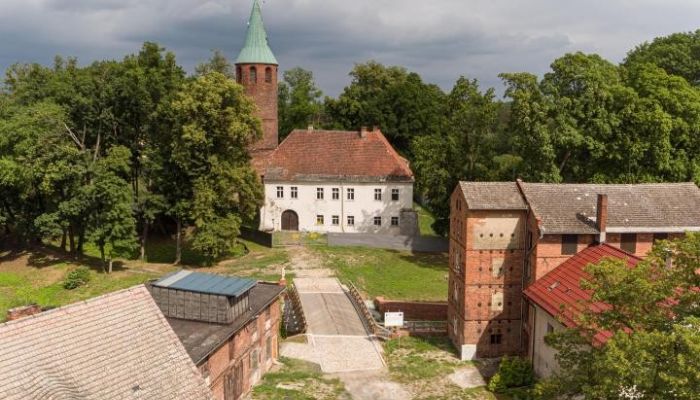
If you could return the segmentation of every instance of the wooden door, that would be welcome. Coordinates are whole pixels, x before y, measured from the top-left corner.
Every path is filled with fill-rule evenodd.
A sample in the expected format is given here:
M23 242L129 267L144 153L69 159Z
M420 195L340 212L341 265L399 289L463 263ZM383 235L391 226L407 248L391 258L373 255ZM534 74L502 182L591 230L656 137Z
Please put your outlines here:
M282 219L281 224L282 230L289 231L299 231L299 226L298 215L293 210L287 210L282 213Z

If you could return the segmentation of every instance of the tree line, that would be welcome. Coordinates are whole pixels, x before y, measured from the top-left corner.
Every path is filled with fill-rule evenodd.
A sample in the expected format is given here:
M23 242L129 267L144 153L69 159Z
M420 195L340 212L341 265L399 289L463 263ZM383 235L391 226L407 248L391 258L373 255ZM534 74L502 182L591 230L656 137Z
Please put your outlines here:
M637 183L641 182L694 181L700 184L700 35L699 31L661 37L632 49L622 63L614 64L595 54L571 53L551 62L551 70L541 77L525 72L499 74L505 88L505 97L498 99L493 88L483 89L476 80L461 76L448 93L425 81L417 74L396 66L385 66L373 61L356 65L350 73L351 82L337 98L324 97L315 86L310 72L299 69L287 71L280 89L280 134L315 122L326 128L355 129L361 126L379 125L397 150L410 160L416 176L418 200L436 214L435 230L445 234L448 224L449 196L459 180L496 181L521 179L540 182Z
M54 240L69 253L80 256L86 242L96 243L107 266L115 255L135 251L144 257L150 233L155 225L176 236L176 262L180 260L184 235L196 250L212 259L227 253L242 224L253 223L263 198L263 187L250 165L247 145L261 136L260 121L254 117L255 107L235 80L231 63L219 52L188 76L173 56L155 43L145 43L139 52L117 61L97 61L81 67L76 60L57 57L52 67L20 63L8 68L0 94L0 228L3 235L25 244ZM550 182L643 182L700 180L700 30L659 38L636 47L619 66L593 54L573 53L557 58L543 78L527 73L501 73L506 95L499 100L493 88L482 89L476 80L460 76L449 93L400 66L385 66L373 61L355 65L350 73L351 81L337 98L325 97L314 81L312 72L297 67L285 72L278 88L280 137L311 124L328 129L351 129L377 124L400 153L408 158L416 175L416 199L436 214L435 230L443 234L448 229L448 197L459 180L524 180Z
M3 90L0 94L0 220L5 236L23 243L36 243L45 240L60 240L60 247L77 257L83 253L85 243L89 241L98 247L103 261L111 269L114 255L132 252L140 247L140 256L144 257L150 229L157 218L165 218L172 223L177 239L175 262L180 262L183 234L188 233L193 248L211 259L228 252L242 222L254 218L263 198L261 183L249 163L248 145L262 135L260 122L254 115L254 104L245 95L243 89L222 71L220 54L215 54L211 61L199 67L195 75L188 77L172 55L154 43L145 43L138 54L129 55L120 61L99 61L81 68L76 60L57 57L52 68L34 64L17 64L8 69Z

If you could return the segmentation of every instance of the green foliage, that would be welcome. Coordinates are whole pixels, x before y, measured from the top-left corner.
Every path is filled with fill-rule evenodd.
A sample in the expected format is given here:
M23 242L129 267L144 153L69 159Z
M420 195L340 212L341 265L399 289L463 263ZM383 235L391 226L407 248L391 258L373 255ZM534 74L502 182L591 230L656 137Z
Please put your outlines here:
M508 389L529 386L534 383L534 373L530 361L526 359L518 357L505 357L500 361L498 372L490 379L488 386L489 390L496 393L503 393Z
M91 277L89 268L84 266L80 266L68 272L64 281L63 286L65 289L72 290L84 285L89 282Z
M668 36L656 38L651 42L646 42L638 46L633 50L629 52L624 64L628 66L634 64L651 63L663 69L669 74L681 77L694 86L700 85L700 29L693 32L675 33Z
M583 285L593 293L590 303L605 303L610 306L597 311L589 304L576 329L559 331L547 336L546 342L556 350L561 373L538 384L535 391L543 398L555 398L562 395L581 395L587 399L643 398L664 399L672 392L674 399L694 399L700 388L700 317L698 313L700 294L697 290L700 279L696 271L700 268L700 233L688 233L685 238L662 242L654 247L649 256L634 268L628 268L621 262L607 260L587 268L591 276ZM613 335L603 344L593 338L603 329Z
M278 84L278 105L279 127L280 139L284 138L294 129L306 129L308 125L321 126L322 103L320 101L322 94L321 90L316 87L312 72L298 67L285 71L283 80Z
M202 76L214 72L222 74L231 80L236 79L234 67L226 57L223 52L217 49L213 51L212 57L207 62L200 64L194 69L197 76Z

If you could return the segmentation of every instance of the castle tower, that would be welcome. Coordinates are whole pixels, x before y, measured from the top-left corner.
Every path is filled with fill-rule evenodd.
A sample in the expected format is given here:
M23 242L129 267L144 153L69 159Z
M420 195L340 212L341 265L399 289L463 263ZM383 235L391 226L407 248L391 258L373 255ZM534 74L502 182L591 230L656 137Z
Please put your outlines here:
M278 63L268 44L267 37L263 23L260 5L258 0L254 0L251 14L249 19L245 43L236 60L236 76L237 82L245 87L247 95L251 97L258 108L258 116L262 121L263 137L252 146L252 150L264 150L277 148L278 142L278 120L277 83Z

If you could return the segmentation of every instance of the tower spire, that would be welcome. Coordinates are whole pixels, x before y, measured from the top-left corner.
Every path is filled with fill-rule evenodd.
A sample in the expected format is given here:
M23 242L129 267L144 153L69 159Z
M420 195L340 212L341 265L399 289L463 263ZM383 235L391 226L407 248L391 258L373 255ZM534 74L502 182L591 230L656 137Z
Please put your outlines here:
M258 0L254 0L249 20L244 47L241 50L235 64L268 64L279 65L272 51L269 46L266 33L263 22L260 4Z

